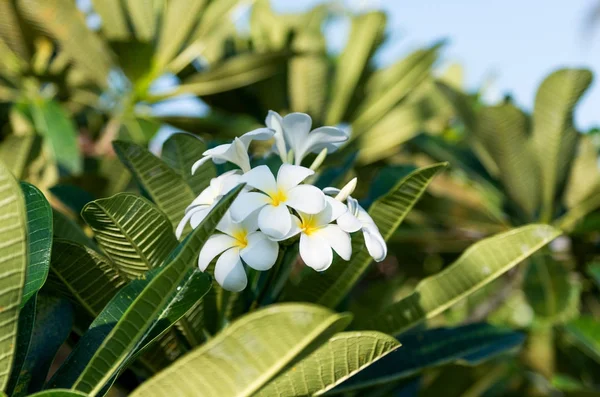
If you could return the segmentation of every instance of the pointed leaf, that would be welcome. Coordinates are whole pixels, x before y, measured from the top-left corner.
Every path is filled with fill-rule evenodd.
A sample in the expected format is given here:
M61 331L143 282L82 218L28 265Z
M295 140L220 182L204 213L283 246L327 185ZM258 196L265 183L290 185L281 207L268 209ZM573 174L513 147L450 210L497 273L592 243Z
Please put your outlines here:
M130 278L138 277L146 271L163 264L171 252L177 245L177 241L167 217L148 201L136 195L128 193L121 193L109 198L96 200L87 204L82 211L82 216L94 232L97 240L107 254L121 272Z
M592 316L582 316L569 323L564 328L567 334L578 347L596 361L600 364L600 321Z
M28 300L35 295L45 282L48 275L51 255L53 229L52 222L52 211L48 202L40 191L34 186L26 182L22 182L21 187L25 199L27 211L28 231L28 264L27 268L26 279L21 305L22 308Z
M592 82L592 74L589 70L579 69L562 69L553 73L546 78L537 91L533 116L533 143L537 154L541 172L542 194L542 219L548 221L552 218L554 201L557 190L561 188L568 174L577 143L578 134L573 125L573 111L577 103Z
M524 341L524 334L507 329L493 327L487 324L472 324L453 328L441 328L419 331L401 336L399 339L402 344L402 348L394 351L333 390L331 394L336 394L392 382L412 376L426 369L433 368L452 363L475 365L501 354L519 347Z
M203 152L207 150L206 144L194 135L182 133L178 133L173 135L164 143L162 151L162 159L174 170L180 175L191 188L195 194L199 194L210 184L210 180L216 176L216 170L213 162L207 162L197 169L192 176L191 169L192 165L202 156Z
M532 258L527 269L523 283L523 287L525 295L536 316L547 320L558 319L569 307L574 287L569 279L570 275L568 270L559 262L545 255L537 255Z
M175 394L205 396L213 395L226 396L250 396L266 383L273 376L318 338L327 338L347 325L349 318L347 314L337 314L318 306L302 304L280 304L267 307L240 318L204 345L194 350L135 390L132 396L169 396Z
M397 340L388 335L377 332L365 331L363 332L346 332L337 334L311 354L278 376L259 392L255 396L270 396L291 397L301 395L319 396L331 390L336 386L350 379L396 350L400 345Z
M101 31L106 38L113 41L125 41L130 38L131 35L129 31L128 24L125 12L122 6L121 0L92 0L94 10L101 18Z
M28 397L87 397L87 395L74 390L62 389L53 389L49 390L45 390L31 395Z
M17 385L23 381L20 381L22 370L24 366L32 339L33 330L34 326L36 311L37 295L35 295L19 310L18 331L15 349L15 355L8 383L5 389L8 394L12 396Z
M372 260L364 246L364 241L361 234L357 233L353 237L353 256L349 262L337 258L329 269L323 273L311 272L296 286L290 285L283 298L287 300L315 302L330 307L336 307L359 280L368 268ZM370 208L369 213L379 228L383 238L387 241L402 222L408 213L423 194L429 184L437 173L447 166L446 162L422 168L413 172L400 181L387 195L373 203Z
M18 184L5 166L0 161L0 336L0 391L5 389L14 357L14 348L16 343L18 318L27 268L27 218L24 199Z
M94 250L98 250L96 245L85 233L77 223L66 215L52 208L53 222L53 235L58 238L78 243Z
M369 318L365 319L358 325L362 328L373 329L396 335L442 312L463 298L492 281L530 256L562 233L558 230L548 225L533 224L514 229L485 239L468 248L458 260L437 274L423 279L416 287L413 293L388 307Z
M135 33L137 40L144 42L150 42L154 37L158 18L159 2L155 0L125 0L124 4L126 5Z
M6 165L17 179L23 179L27 165L31 159L31 155L36 151L33 148L36 142L39 144L39 137L33 135L17 136L12 134L3 138L2 142L0 142L0 159L5 162Z
M193 268L201 248L208 238L214 231L218 223L244 185L240 185L225 196L212 210L205 220L192 232L175 258L161 269L129 307L105 339L75 383L73 388L93 395L102 390L104 386L117 372L129 354L145 336L166 305L170 303L169 298L176 290L178 286L184 279L189 269Z
M162 212L166 214L174 229L183 216L187 206L195 199L196 195L179 174L162 161L145 149L131 142L119 141L115 141L113 145L116 152L122 162L130 171L138 183L149 195Z

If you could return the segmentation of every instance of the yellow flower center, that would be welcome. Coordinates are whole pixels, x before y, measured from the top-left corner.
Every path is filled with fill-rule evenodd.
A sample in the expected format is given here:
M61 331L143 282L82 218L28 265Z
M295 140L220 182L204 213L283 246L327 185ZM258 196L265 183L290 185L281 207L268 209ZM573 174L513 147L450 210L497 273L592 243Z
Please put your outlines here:
M311 216L306 216L308 217L302 219L300 227L303 232L307 235L310 235L319 229L319 227L316 223L315 217Z
M234 232L233 231L232 237L236 240L234 245L240 249L241 249L245 248L248 244L247 236L248 234L246 230L244 229L239 229Z
M276 207L287 200L287 197L284 191L280 189L277 190L277 191L272 194L269 195L271 199L271 204Z

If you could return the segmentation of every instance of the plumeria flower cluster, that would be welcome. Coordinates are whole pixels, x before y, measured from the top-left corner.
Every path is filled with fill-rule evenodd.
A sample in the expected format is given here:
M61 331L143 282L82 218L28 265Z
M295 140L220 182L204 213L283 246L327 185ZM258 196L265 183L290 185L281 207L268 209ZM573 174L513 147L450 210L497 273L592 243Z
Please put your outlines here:
M259 271L269 270L277 262L280 243L299 241L299 253L305 264L317 271L325 271L333 262L334 252L346 262L352 257L351 232L363 232L366 249L375 261L382 261L387 255L386 243L374 221L352 196L357 180L353 180L341 189L331 188L320 189L309 183L327 154L335 151L350 138L346 131L335 127L322 127L312 130L312 119L305 113L292 113L283 117L271 110L265 119L266 128L259 128L234 139L231 143L220 145L206 151L192 167L192 173L209 160L217 164L230 163L238 167L211 180L210 185L188 206L176 230L177 238L181 237L187 225L196 228L223 196L240 183L245 183L246 187L217 226L217 232L209 238L201 250L198 260L199 268L204 272L215 259L214 278L225 290L242 291L247 285L246 266ZM254 140L274 142L272 152L278 155L282 163L274 174L267 165L251 166L249 147ZM310 153L318 155L309 168L301 164Z

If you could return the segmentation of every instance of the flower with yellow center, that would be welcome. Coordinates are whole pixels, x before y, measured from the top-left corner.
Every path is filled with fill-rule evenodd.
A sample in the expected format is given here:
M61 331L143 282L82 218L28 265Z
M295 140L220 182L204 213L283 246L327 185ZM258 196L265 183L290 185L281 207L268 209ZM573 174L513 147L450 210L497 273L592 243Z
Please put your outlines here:
M305 167L288 164L284 164L279 168L276 179L267 166L263 165L257 167L242 175L240 181L257 190L241 194L231 207L231 213L233 220L237 222L242 221L255 212L258 212L258 225L261 231L274 239L281 239L289 233L293 224L290 208L306 214L317 214L325 208L325 197L322 191L316 187L300 183L315 172Z
M279 247L277 242L271 240L263 233L258 231L257 216L250 216L240 223L236 223L232 221L230 216L227 212L217 227L220 232L210 236L202 248L199 256L198 263L200 270L205 271L214 258L218 257L215 267L214 274L215 279L224 289L237 292L243 290L247 284L247 278L243 263L257 271L264 271L270 269L274 264L277 258Z

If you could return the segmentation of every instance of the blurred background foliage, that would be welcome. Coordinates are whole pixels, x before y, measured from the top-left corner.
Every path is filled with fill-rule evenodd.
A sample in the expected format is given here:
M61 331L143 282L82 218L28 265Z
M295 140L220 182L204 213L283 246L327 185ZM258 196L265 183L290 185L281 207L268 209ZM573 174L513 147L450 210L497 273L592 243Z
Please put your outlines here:
M451 168L436 179L389 243L390 259L371 268L368 275L340 306L358 314L380 309L408 294L420 280L450 265L470 245L487 236L535 221L560 227L566 234L524 263L429 322L437 326L461 325L484 321L525 331L527 336L523 349L476 366L466 359L398 380L386 389L374 388L368 394L418 391L422 395L530 395L591 393L600 387L600 211L599 130L579 131L573 123L573 110L593 79L589 70L561 69L547 76L539 88L531 114L517 107L508 96L496 105L484 104L479 90L465 91L461 65L438 68L444 41L414 51L386 67L378 67L372 59L388 34L384 12L355 14L325 3L305 13L282 15L274 12L268 1L210 0L92 0L92 9L81 10L73 0L0 0L0 157L17 178L37 185L50 200L62 222L80 224L90 236L79 215L87 202L137 188L127 169L116 160L111 141L118 139L146 147L165 126L202 137L206 145L171 147L162 157L171 167L187 148L197 157L207 147L262 125L267 111L309 113L315 126L336 125L351 130L350 142L327 160L328 170L319 176L321 186L340 185L357 175L362 183L357 195L366 207L416 168L447 160ZM340 54L330 54L322 27L331 18L349 18L351 25L347 43ZM210 109L204 114L185 116L161 113L161 105L199 99ZM242 3L249 4L249 30L242 32L236 28ZM257 145L257 159L270 147ZM93 244L85 234L78 241Z

